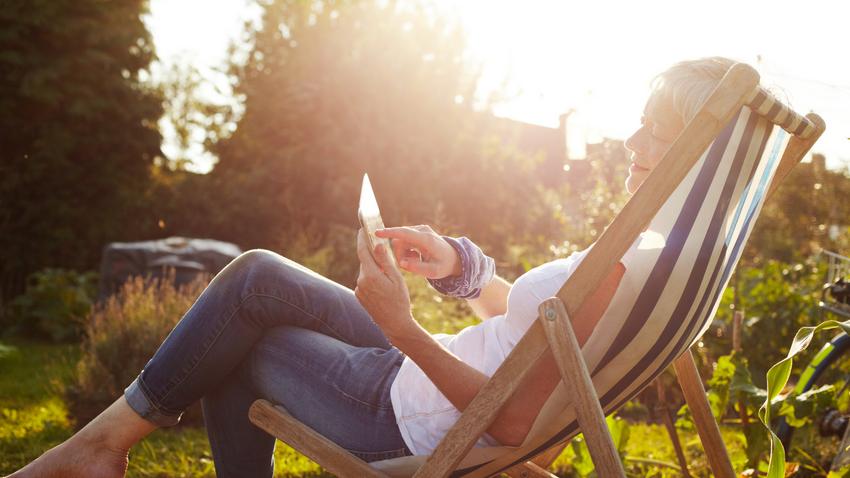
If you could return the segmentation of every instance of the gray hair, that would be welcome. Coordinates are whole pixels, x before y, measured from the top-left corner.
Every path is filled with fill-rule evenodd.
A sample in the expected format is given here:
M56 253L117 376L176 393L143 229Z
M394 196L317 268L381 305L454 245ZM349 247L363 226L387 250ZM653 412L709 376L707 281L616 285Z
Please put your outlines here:
M679 114L686 125L693 118L710 95L724 75L737 62L728 58L717 56L684 61L675 64L655 77L651 82L652 96L660 95L670 100L676 113Z

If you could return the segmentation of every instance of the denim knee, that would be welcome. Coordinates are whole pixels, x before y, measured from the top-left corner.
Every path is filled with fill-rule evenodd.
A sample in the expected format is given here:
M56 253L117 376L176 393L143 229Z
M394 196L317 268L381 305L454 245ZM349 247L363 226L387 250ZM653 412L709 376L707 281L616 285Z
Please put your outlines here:
M285 258L271 251L263 249L253 249L243 253L233 260L226 268L226 275L235 279L247 289L250 290L264 283L270 278L281 274L286 262Z
M280 284L290 284L304 278L304 274L325 280L326 279L308 268L294 261L272 251L264 249L253 249L243 253L231 262L228 268L232 268L238 274L242 275L246 289L253 291L275 283Z
M268 265L280 262L281 256L271 251L264 249L252 249L242 253L231 262L232 267L241 270L253 271L259 268L267 267Z

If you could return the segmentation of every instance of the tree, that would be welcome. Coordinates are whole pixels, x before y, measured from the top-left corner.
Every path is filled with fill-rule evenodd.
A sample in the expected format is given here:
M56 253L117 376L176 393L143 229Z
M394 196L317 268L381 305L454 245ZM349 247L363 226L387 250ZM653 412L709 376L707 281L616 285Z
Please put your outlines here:
M245 42L251 45L243 61L234 61L232 71L234 90L245 107L234 134L209 146L220 159L206 181L184 181L193 191L192 206L179 208L167 222L179 230L204 231L209 235L239 243L245 248L263 247L288 253L293 244L332 245L347 264L335 276L353 279L357 197L363 172L370 173L387 224L431 223L448 232L459 230L485 244L505 244L508 235L516 237L536 229L528 225L545 214L534 207L540 202L532 171L539 160L502 146L472 107L478 73L465 62L463 32L426 5L414 2L348 1L333 2L280 0L265 2L262 26L247 28ZM192 218L178 213L192 209Z
M140 16L148 10L146 0L97 1L93 0L9 0L0 11L0 121L0 256L1 302L21 290L27 274L46 266L88 269L95 267L104 242L144 236L155 219L146 215L144 205L153 159L160 154L160 137L156 123L162 113L160 94L143 81L155 50Z
M796 165L770 199L766 202L745 252L744 262L758 264L768 259L774 259L786 262L800 262L824 248L846 253L840 249L850 238L848 231L850 224L850 207L844 198L850 197L850 174L846 171L832 171L825 168L825 157L820 154L814 154L811 162ZM839 237L830 237L831 228L838 228Z

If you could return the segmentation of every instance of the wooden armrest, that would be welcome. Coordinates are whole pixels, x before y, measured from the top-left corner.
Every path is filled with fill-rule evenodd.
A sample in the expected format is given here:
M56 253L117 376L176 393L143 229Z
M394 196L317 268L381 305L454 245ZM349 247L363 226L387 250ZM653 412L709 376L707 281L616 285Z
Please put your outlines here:
M260 399L254 402L249 410L249 418L252 423L279 439L322 466L326 470L335 475L342 477L363 477L388 478L385 474L371 467L365 462L294 418L282 407L276 406L265 400Z

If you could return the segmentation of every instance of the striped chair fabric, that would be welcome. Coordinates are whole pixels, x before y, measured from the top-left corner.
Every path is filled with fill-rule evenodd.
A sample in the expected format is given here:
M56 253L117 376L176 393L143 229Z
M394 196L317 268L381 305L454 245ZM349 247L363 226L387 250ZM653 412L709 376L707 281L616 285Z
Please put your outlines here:
M621 259L627 270L612 302L581 351L606 414L615 411L638 393L702 336L707 329L758 215L790 135L810 136L816 130L810 121L794 112L763 89L757 88L740 112L720 133L658 212L647 229ZM567 386L561 382L547 401L522 446L510 447L473 448L452 476L490 476L524 462L553 446L568 440L580 432ZM393 476L411 476L427 457L415 456L369 463L373 467Z

